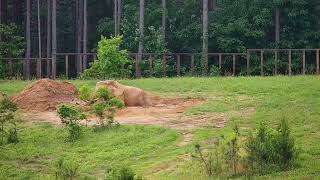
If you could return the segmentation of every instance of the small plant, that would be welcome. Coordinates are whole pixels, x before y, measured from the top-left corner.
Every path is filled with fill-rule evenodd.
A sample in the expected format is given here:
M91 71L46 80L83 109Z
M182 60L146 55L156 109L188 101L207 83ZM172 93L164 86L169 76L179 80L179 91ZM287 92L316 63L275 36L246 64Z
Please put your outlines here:
M192 155L192 157L198 160L205 169L205 171L208 177L212 177L216 175L220 175L222 172L222 160L220 152L221 148L220 149L220 144L219 139L215 144L215 145L214 149L210 150L207 152L204 151L199 144L195 145L195 155Z
M61 105L58 109L58 111L57 112L60 118L62 123L66 125L68 128L69 135L68 140L70 141L74 141L80 137L81 135L81 130L80 121L86 119L86 115L83 113L81 109L75 106L67 105Z
M136 175L133 170L127 167L122 167L120 168L110 169L107 173L105 177L105 180L139 180L143 178L139 177L136 177Z
M111 98L110 91L106 88L99 88L96 93L97 97L105 101L109 101Z
M240 154L239 156L239 151L238 138L240 134L239 131L238 126L235 126L233 130L234 131L233 136L233 138L227 144L227 160L232 168L234 176L235 175L237 175L237 165L239 164Z
M210 69L210 76L217 77L217 76L221 76L221 69L217 66L213 65Z
M77 178L79 175L78 171L79 169L79 164L73 161L66 161L65 159L61 158L55 162L54 167L55 171L55 175L56 179L68 179L72 180Z
M4 140L6 133L5 128L5 124L8 123L15 125L13 129L9 131L9 136L8 140L10 140L9 143L17 143L18 141L18 136L17 127L15 119L14 114L17 110L18 109L16 104L11 101L10 100L9 98L5 97L4 98L4 99L0 101L0 122L1 130L0 128L1 134L1 140L0 144L4 144Z
M87 102L91 100L92 98L93 93L91 89L90 89L88 85L86 85L82 86L79 90L80 92L80 96L79 98L83 101Z

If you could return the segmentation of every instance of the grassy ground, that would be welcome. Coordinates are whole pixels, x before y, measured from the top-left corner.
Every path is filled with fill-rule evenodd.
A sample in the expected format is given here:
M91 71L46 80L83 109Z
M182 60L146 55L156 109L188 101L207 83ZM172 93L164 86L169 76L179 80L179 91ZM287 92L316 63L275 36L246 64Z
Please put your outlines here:
M166 96L201 97L207 99L208 103L191 109L186 113L199 114L211 112L224 112L235 111L248 108L255 108L256 112L252 117L244 118L235 116L228 122L226 127L221 129L204 128L196 130L191 144L182 147L178 146L182 138L181 133L177 130L154 127L132 126L123 126L116 130L109 132L94 133L87 129L83 138L74 144L65 143L63 139L66 133L63 129L54 127L47 124L39 124L31 126L23 125L21 132L22 142L16 145L7 145L0 148L0 175L5 179L12 177L25 177L38 178L44 176L48 178L52 177L52 165L55 160L60 157L72 158L81 163L80 173L89 177L102 176L107 168L119 164L126 164L130 166L137 172L151 179L203 179L198 171L194 169L193 163L190 159L190 154L193 150L192 144L199 142L206 143L210 139L221 135L228 136L231 130L231 126L235 123L239 125L242 134L247 134L249 130L257 126L261 121L265 121L271 126L276 126L280 119L285 117L289 122L297 144L301 151L297 167L287 173L276 173L266 176L257 178L266 179L270 178L277 179L317 179L320 175L320 146L319 142L320 136L320 88L319 77L313 76L306 76L302 77L277 77L201 78L157 79L125 80L120 82L129 85L133 85ZM22 81L0 81L0 91L12 95L17 93L30 83ZM93 87L97 81L83 81L77 80L72 82L79 87L85 83Z

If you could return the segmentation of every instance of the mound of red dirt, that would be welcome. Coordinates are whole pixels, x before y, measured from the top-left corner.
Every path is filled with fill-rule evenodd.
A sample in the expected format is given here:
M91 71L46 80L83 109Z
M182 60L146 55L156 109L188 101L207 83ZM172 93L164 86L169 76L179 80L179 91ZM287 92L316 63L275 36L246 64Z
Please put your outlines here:
M75 103L79 101L78 99L79 93L77 89L73 84L66 82L56 81L47 79L43 79L37 81L27 88L22 92L18 95L12 98L13 102L17 103L18 107L22 109L36 111L55 111L58 105L64 103Z

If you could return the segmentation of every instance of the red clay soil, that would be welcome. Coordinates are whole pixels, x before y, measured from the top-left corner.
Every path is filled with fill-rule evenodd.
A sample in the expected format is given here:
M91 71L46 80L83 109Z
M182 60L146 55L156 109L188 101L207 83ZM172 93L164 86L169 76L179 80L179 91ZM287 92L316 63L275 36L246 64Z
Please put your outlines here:
M67 82L50 80L48 79L43 79L37 81L27 88L17 96L12 97L13 102L17 103L18 107L25 110L32 111L39 111L43 112L48 111L55 111L58 105L64 103L75 103L79 101L78 99L79 93L76 87L72 84Z

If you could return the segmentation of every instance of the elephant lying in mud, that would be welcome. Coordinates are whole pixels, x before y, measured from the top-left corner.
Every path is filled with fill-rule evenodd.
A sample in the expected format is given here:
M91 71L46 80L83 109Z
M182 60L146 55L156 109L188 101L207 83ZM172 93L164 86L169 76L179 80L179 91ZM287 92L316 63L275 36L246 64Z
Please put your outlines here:
M111 94L112 95L120 99L124 102L126 106L151 106L155 104L156 102L160 100L160 99L147 93L143 90L139 88L128 86L123 85L116 81L110 80L106 80L108 81L101 81L97 83L96 88L96 89L103 88L108 88Z

